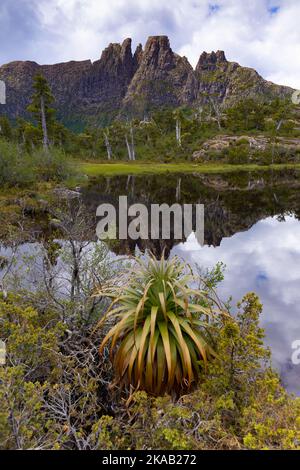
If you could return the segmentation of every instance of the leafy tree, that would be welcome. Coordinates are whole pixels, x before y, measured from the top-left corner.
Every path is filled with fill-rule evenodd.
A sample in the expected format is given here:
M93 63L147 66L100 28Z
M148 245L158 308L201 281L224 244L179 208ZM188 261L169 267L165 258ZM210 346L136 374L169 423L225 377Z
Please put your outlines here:
M292 103L290 99L283 100L279 98L277 98L270 104L268 108L268 112L272 118L274 123L273 127L274 133L278 133L282 127L284 123L284 121L292 117L293 104Z
M265 109L264 105L250 98L241 101L233 107L228 109L226 113L227 115L227 125L233 132L239 131L260 130L264 129Z
M47 81L42 75L35 76L33 85L34 93L32 97L32 101L28 108L28 109L35 117L38 123L42 130L43 136L43 145L46 150L49 146L49 133L48 135L49 128L53 120L54 110L51 106L54 101L54 99Z
M34 149L40 143L42 136L42 132L40 128L36 127L32 124L30 123L26 123L23 129L24 142L27 150Z
M58 145L59 147L63 147L67 143L71 136L71 132L62 124L56 121L53 121L51 125L51 133L54 145Z

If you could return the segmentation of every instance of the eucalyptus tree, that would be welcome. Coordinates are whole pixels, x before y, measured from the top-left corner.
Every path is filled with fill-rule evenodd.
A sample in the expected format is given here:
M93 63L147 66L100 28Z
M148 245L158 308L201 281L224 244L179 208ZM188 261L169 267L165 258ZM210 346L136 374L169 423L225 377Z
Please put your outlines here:
M209 101L214 112L219 130L223 129L221 123L222 117L220 106L216 96L210 96L209 99Z
M173 117L176 123L176 140L179 147L183 146L182 145L182 129L184 124L186 124L190 125L191 114L191 110L188 109L183 107L179 107L173 111Z
M134 139L133 124L131 120L130 124L127 124L126 127L125 139L128 155L128 157L130 161L134 161L136 160L135 147ZM129 133L130 138L128 140L128 131Z
M106 149L107 153L107 157L109 161L110 160L112 159L112 148L110 143L109 134L109 129L104 129L103 132L105 144Z
M272 106L274 110L273 115L273 120L274 122L272 132L272 164L274 164L276 145L276 141L279 133L285 121L291 116L292 108L293 108L292 103L288 100L280 100L279 98L273 101Z
M182 143L181 135L182 121L183 117L183 113L181 108L177 108L173 113L173 116L175 120L176 124L176 140L179 147L181 147Z

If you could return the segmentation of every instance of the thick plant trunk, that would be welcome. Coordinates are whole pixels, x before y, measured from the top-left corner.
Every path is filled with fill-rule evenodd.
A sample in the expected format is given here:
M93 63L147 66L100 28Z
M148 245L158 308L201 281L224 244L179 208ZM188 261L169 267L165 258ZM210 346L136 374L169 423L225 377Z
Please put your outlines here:
M43 145L46 150L48 150L49 143L48 136L47 126L46 117L44 99L42 95L41 97L41 120L43 135Z

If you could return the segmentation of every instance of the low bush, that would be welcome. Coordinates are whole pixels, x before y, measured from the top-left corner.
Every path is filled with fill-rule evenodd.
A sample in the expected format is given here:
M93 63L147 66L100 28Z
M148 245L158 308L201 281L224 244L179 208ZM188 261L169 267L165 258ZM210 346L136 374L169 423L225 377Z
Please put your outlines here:
M0 185L2 186L6 185L11 186L24 186L34 181L34 170L33 166L32 161L28 154L23 154L20 150L19 146L0 139Z
M47 151L43 149L39 149L34 152L32 157L34 165L37 178L43 181L63 181L75 175L75 167L72 163L69 157L67 157L64 151L58 148L52 148Z
M0 140L0 182L1 186L14 186L25 187L37 181L63 181L75 175L75 167L72 163L69 157L67 157L63 150L56 148L52 148L47 151L40 149L36 149L30 154L22 147L16 144L8 142L4 140Z

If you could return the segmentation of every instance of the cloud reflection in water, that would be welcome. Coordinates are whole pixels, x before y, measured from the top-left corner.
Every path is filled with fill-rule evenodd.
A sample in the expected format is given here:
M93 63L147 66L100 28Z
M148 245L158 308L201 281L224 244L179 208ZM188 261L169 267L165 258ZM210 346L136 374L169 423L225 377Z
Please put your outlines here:
M284 222L280 222L275 218L270 217L258 222L249 231L237 233L229 238L224 238L219 247L199 246L193 234L188 238L187 242L173 248L172 254L176 254L192 264L196 263L205 268L212 268L217 262L221 261L226 264L225 279L220 285L218 291L221 298L226 301L232 295L234 304L244 296L247 292L254 291L259 295L264 307L262 318L262 325L266 331L266 342L273 350L273 364L279 369L284 383L290 391L300 395L300 366L293 365L291 361L292 352L292 342L300 338L300 221L292 217L286 217Z

